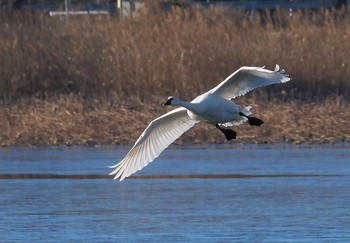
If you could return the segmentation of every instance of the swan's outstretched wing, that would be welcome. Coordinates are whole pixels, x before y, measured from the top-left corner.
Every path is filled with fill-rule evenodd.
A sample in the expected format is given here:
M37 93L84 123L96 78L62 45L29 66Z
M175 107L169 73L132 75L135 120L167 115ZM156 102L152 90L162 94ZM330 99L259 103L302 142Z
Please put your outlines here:
M219 95L226 99L230 99L239 96L243 95L252 90L259 87L274 84L283 83L287 82L291 80L284 70L280 70L279 66L277 64L275 70L273 71L258 67L242 67L228 77L216 87L208 92Z
M121 162L120 162L110 168L115 168L109 175L115 175L114 179L120 178L122 180L137 171L141 169L158 157L162 151L172 143L185 132L196 124L198 121L194 120L189 117L185 108L177 108L152 121L140 136L134 145Z

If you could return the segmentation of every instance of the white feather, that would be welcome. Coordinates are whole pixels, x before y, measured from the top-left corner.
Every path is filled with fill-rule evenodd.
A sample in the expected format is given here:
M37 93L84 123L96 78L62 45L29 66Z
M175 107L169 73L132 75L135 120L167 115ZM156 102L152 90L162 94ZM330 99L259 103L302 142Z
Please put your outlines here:
M115 168L109 175L115 174L115 179L118 178L122 180L137 171L140 170L154 160L165 149L179 137L198 122L190 118L187 114L187 110L184 108L177 108L152 121L137 140L132 148L121 162L111 167L111 168Z
M209 91L210 93L219 95L224 98L229 99L246 94L248 92L256 88L273 84L283 83L287 82L291 80L288 75L286 75L284 69L280 70L280 68L277 64L274 71L272 71L258 67L242 67L228 77L216 87Z
M174 97L169 97L168 101L170 105L181 107L171 111L152 121L139 137L132 148L122 160L110 168L115 168L109 175L115 175L114 179L120 178L122 180L146 166L161 154L160 153L185 132L197 123L201 121L213 124L221 124L225 126L237 125L245 122L247 118L238 114L241 112L248 116L251 112L249 107L240 108L233 102L232 98L242 95L258 87L274 84L283 83L291 80L285 73L283 69L281 71L277 64L275 70L273 71L258 67L242 67L228 77L222 82L214 88L196 98L190 102L182 101Z

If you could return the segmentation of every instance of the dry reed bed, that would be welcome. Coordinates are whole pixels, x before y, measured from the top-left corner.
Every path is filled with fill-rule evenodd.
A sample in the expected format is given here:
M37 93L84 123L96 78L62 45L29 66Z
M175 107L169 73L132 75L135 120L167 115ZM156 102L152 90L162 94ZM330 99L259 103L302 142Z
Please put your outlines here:
M282 11L276 13L276 18L251 21L244 12L230 12L217 8L205 10L195 8L188 10L177 9L167 15L156 10L143 13L134 19L124 18L82 16L65 19L23 15L1 16L0 27L0 145L91 144L131 144L153 118L165 112L160 105L168 95L175 95L188 100L211 88L240 66L247 65L266 66L271 69L277 63L287 70L294 81L284 85L256 90L245 99L253 104L255 114L266 122L261 128L242 126L236 128L239 136L237 142L312 142L349 142L349 119L350 65L348 61L350 54L350 16L344 12L326 11L320 13L298 14L290 18ZM226 142L222 135L210 126L202 124L185 134L177 143Z
M168 110L160 105L143 104L134 99L134 107L124 106L120 107L103 100L93 100L89 102L72 97L66 97L49 101L33 100L29 103L22 103L15 106L0 108L0 145L4 146L15 145L71 145L82 144L86 145L107 144L132 144L151 120ZM325 102L305 104L293 103L266 104L256 103L254 99L239 102L253 105L253 113L266 122L260 127L252 127L246 124L234 128L238 133L238 138L232 143L270 143L281 142L304 143L329 143L350 142L350 127L348 123L350 116L349 103L338 99L329 99ZM176 143L226 143L224 136L212 125L200 124L179 138Z

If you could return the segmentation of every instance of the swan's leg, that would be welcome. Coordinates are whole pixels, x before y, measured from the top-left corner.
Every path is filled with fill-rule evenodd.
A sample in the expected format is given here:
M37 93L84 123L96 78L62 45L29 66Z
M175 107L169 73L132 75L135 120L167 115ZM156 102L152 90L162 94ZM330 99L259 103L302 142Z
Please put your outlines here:
M234 130L230 129L222 128L217 124L214 126L221 131L225 136L228 141L233 140L231 139L236 139L236 137L237 133Z
M263 122L261 119L254 117L252 117L248 116L241 112L239 112L239 115L247 118L250 125L259 126L264 123Z

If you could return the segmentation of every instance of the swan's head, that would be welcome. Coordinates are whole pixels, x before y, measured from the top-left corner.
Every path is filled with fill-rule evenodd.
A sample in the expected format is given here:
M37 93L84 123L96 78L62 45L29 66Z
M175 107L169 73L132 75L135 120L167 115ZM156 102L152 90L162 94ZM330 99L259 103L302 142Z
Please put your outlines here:
M177 98L173 96L169 96L171 97L168 97L167 101L162 105L164 106L183 106L184 104L184 102Z
M173 103L174 98L175 97L171 96L169 97L168 97L167 101L162 105L164 106L173 105L172 101Z

